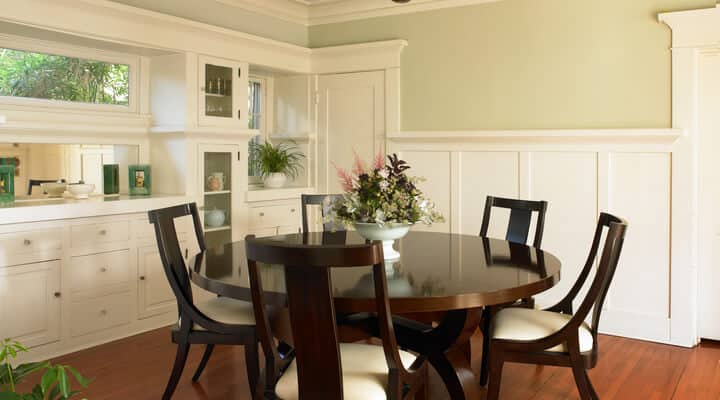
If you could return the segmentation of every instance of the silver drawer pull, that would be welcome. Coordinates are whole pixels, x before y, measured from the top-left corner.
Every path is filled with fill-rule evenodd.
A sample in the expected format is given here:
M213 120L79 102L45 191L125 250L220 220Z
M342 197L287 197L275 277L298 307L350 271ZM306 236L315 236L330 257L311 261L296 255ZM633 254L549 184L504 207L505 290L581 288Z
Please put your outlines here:
M23 242L23 243L25 246L29 246L33 243L32 242L30 239L25 239Z
M100 314L104 316L105 315L107 315L107 310L103 309L101 311L100 309Z
M107 267L103 267L100 269L100 273L101 271L102 273L107 272Z
M108 232L104 229L102 230L100 230L99 233L101 235L106 235L107 233Z
M54 295L54 297L59 298L61 297L61 292L56 292L52 295Z
M295 210L294 208L289 211L292 213L296 212L296 208Z
M261 217L265 216L265 213L264 212L260 212L259 215Z
M139 280L143 281L147 278L145 276L141 276L140 275Z

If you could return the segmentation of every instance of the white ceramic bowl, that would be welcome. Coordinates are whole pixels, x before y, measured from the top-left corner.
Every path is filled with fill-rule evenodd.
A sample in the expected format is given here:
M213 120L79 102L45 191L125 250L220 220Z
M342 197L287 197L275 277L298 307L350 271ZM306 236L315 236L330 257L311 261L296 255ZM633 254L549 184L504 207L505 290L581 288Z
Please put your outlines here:
M95 188L95 184L71 184L67 186L67 188L71 195L76 199L87 199L90 193L94 192Z
M67 183L61 183L55 182L53 183L43 183L40 185L43 190L47 195L48 197L53 198L62 197L67 188Z

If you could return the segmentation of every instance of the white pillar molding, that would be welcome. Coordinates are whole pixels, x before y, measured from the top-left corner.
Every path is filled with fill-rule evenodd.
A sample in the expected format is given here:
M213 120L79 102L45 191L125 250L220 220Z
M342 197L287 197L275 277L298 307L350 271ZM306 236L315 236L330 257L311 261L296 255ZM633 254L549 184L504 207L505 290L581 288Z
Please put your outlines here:
M714 8L660 14L658 18L672 29L672 111L673 127L684 131L684 135L674 144L672 152L671 264L670 315L670 343L685 346L694 346L699 342L698 321L698 245L699 241L698 230L699 212L698 197L699 189L698 180L699 174L698 89L699 77L698 60L704 50L709 48L720 47L720 4Z

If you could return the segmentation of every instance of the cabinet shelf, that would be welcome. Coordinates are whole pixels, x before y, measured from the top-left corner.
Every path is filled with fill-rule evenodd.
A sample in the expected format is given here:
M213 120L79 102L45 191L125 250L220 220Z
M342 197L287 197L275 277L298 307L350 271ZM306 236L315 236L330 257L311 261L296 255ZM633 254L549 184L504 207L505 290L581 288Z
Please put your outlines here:
M220 94L208 93L206 91L205 95L208 97L223 98L232 98L232 95L224 95Z
M223 231L230 230L232 226L228 225L223 225L225 226L215 227L206 227L204 231L207 233Z
M231 194L231 191L229 190L222 190L218 191L208 191L204 192L204 195L207 196L211 196L222 195Z

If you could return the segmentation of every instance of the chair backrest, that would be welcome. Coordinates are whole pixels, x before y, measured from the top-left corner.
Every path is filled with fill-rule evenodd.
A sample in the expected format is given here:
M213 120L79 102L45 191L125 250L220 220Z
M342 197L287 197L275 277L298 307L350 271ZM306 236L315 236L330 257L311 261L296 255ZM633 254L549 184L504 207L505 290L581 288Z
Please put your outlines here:
M512 242L526 244L528 238L533 212L538 213L534 239L532 245L538 249L541 245L544 227L545 216L548 202L544 201L536 201L512 199L489 196L487 196L485 206L483 218L479 236L486 237L490 221L492 208L494 207L510 209L510 216L506 235L505 239Z
M275 365L279 365L280 361L274 345L268 317L265 311L261 275L258 269L258 263L284 265L285 283L298 372L299 399L343 399L342 373L330 270L332 268L372 266L380 329L386 358L391 375L401 376L408 373L401 362L392 324L381 242L377 242L354 245L335 244L311 245L295 245L247 236L246 241L246 250L257 328L264 351L276 360ZM323 234L323 239L333 235L345 235L345 231L332 234Z
M156 210L148 211L149 220L154 226L160 257L168 280L178 302L178 309L181 314L183 301L192 304L192 294L188 272L177 235L175 224L175 219L186 216L192 216L195 233L200 251L206 250L202 228L196 203L189 203Z
M616 271L627 228L627 222L620 218L606 213L601 213L597 225L590 251L584 267L575 283L563 300L549 310L574 314L568 325L575 328L585 321L592 309L591 330L596 344L600 317L606 296ZM572 302L582 288L594 266L601 239L605 229L607 232L603 248L595 275L585 297L575 313L572 313Z
M27 194L28 196L32 195L32 191L33 187L38 186L39 186L43 183L54 183L59 181L62 183L66 183L65 179L56 180L38 179L29 179L28 182Z
M302 219L302 226L303 232L309 232L308 211L308 206L319 206L323 217L326 215L334 203L342 197L342 195L336 194L302 194L301 197ZM342 231L346 229L341 225L334 224L331 222L323 222L323 231Z

